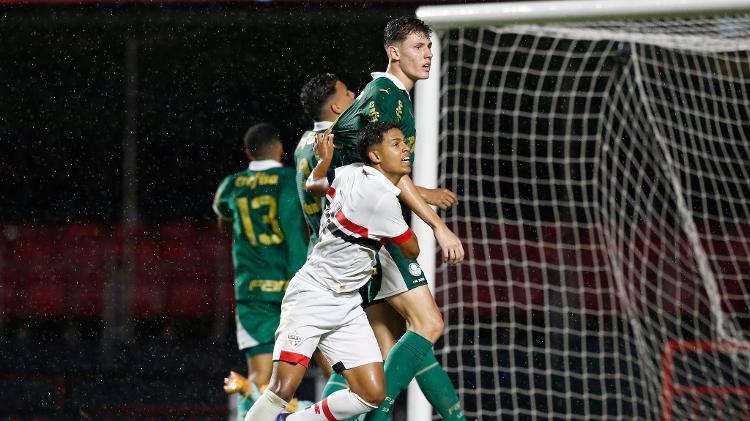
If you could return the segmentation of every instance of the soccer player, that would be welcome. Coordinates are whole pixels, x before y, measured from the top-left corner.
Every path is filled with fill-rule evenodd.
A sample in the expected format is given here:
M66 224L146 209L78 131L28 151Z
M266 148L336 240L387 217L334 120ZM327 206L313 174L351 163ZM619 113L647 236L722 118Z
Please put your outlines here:
M319 227L323 204L322 198L311 195L305 188L305 183L311 172L317 163L314 150L315 135L326 131L342 113L351 105L355 98L354 94L336 75L329 73L313 76L303 87L300 94L300 101L304 111L314 122L313 129L305 132L302 136L294 152L297 181L297 187L300 201L309 232L308 255L318 241ZM320 354L316 353L315 360L329 380L322 392L322 396L327 396L338 390L348 388L345 379L339 374L332 371Z
M313 129L305 132L302 136L295 150L294 155L299 198L310 234L308 254L317 242L320 218L322 211L322 200L306 191L305 186L306 181L317 162L314 152L315 135L326 131L341 114L351 105L355 98L354 94L336 75L329 73L313 76L303 87L300 96L300 102L305 112L314 122Z
M249 384L243 382L243 376L233 372L224 380L227 393L240 392L241 397L238 403L238 415L241 420L253 402L252 396L258 397L260 388L268 384L271 375L274 334L279 322L281 301L289 281L306 260L303 217L297 196L294 168L282 167L280 162L283 152L283 146L276 131L270 124L262 123L249 128L244 138L245 153L250 161L248 169L226 177L218 187L213 204L221 230L232 230L232 249L236 306L235 310L237 341L247 360Z
M442 335L444 326L441 314L427 286L427 282L418 263L402 255L397 248L388 243L379 254L380 272L370 283L365 305L367 314L386 360L387 397L380 409L367 414L367 420L387 420L396 397L408 384L414 376L410 374L414 362L404 354L413 341L426 338L433 343ZM396 123L404 134L413 156L416 134L412 102L409 93L417 81L428 78L432 59L430 34L432 30L418 18L401 17L389 21L384 30L384 45L389 61L386 73L372 73L373 79L347 110L339 117L330 130L335 136L334 166L345 165L359 160L355 143L356 133L367 123L373 121L387 121ZM460 242L428 204L445 209L456 203L456 195L445 189L427 189L415 186L408 175L401 178L398 186L402 192L398 198L431 227L442 250L443 260L449 264L455 264L463 259L464 252ZM431 352L418 365L419 369L416 378L424 394L445 420L464 420L455 389L447 374Z
M335 392L306 410L289 415L287 421L343 419L374 410L382 401L386 393L382 357L372 330L361 306L362 298L358 291L371 278L377 252L385 242L395 244L403 255L415 259L420 251L417 242L403 217L398 197L400 190L396 185L411 169L408 146L400 129L394 123L373 123L363 128L359 136L358 148L367 165L360 163L339 167L334 172L328 173L333 151L332 135L328 135L315 146L319 160L307 182L308 190L317 195L326 194L329 202L322 216L320 238L308 260L291 281L282 303L282 314L274 349L274 366L270 385L247 414L246 421L273 421L301 382L313 351L318 347L337 371L343 374L351 388ZM419 360L432 348L431 342L423 338L410 349L412 359Z

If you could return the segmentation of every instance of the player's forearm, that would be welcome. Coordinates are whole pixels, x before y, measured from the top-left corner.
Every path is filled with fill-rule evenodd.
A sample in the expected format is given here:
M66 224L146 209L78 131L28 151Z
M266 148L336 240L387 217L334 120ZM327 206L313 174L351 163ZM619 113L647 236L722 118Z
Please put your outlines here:
M415 185L410 177L407 175L402 177L398 184L398 186L401 190L399 197L414 213L434 230L436 228L444 225L444 223L434 210L428 204L418 190L422 188Z
M324 196L327 192L329 185L327 178L327 173L330 167L331 159L319 161L306 181L305 186L306 190L312 194L319 197Z
M430 190L420 186L414 185L416 191L422 199L423 200L426 202L427 200L427 193Z

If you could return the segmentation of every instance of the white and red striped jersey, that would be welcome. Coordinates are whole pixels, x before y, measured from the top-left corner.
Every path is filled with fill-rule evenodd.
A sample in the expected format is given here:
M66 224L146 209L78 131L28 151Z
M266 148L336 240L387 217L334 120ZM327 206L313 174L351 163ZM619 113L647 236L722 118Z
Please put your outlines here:
M298 278L308 282L312 282L338 293L355 291L367 282L372 274L377 252L385 242L390 241L400 244L408 240L413 235L401 213L401 207L397 197L400 193L400 189L394 185L378 170L360 163L340 167L336 169L327 194L328 204L324 211L320 227L320 239L305 264L297 274Z

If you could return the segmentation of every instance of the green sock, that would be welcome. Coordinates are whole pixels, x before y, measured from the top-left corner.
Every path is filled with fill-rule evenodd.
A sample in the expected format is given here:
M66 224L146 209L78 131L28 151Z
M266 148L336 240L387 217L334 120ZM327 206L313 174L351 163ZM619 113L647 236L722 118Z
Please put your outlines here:
M376 409L363 416L365 421L386 421L390 419L392 407L401 391L405 389L414 377L420 365L413 362L422 361L427 353L432 353L432 343L428 340L413 331L407 331L399 340L391 350L385 362L386 396L385 401Z
M344 377L340 374L334 372L330 376L328 381L325 386L323 390L321 399L327 397L333 393L339 390L347 389L348 385Z
M461 408L458 396L449 376L436 359L434 353L428 352L419 365L418 370L415 377L423 393L432 406L441 416L444 421L466 421Z

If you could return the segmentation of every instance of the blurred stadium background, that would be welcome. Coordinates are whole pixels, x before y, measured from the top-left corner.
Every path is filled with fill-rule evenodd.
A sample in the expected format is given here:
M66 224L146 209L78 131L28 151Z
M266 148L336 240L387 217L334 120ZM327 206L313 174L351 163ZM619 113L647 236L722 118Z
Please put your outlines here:
M122 418L167 418L189 413L190 418L223 418L228 408L221 381L230 368L244 372L244 362L235 345L229 238L218 234L210 204L221 178L246 166L241 140L249 125L269 120L279 127L285 139L286 164L293 165L291 153L301 133L311 125L299 106L299 89L314 73L335 72L356 91L369 82L369 71L382 71L386 64L381 44L382 29L388 18L413 13L417 3L340 1L323 4L303 2L71 2L5 2L0 8L0 142L0 254L0 419L103 418L106 413Z

